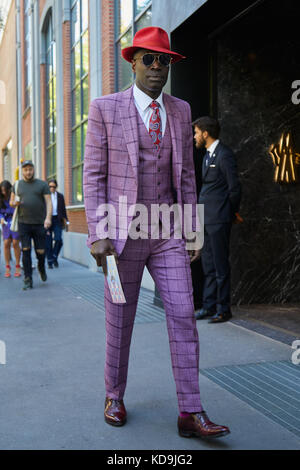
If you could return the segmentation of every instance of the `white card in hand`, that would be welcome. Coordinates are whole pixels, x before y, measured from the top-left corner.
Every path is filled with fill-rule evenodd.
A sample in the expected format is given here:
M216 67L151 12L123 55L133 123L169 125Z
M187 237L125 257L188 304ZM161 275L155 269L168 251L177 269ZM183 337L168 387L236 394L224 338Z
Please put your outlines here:
M126 303L126 301L122 287L114 255L110 255L106 257L107 263L107 280L113 303Z

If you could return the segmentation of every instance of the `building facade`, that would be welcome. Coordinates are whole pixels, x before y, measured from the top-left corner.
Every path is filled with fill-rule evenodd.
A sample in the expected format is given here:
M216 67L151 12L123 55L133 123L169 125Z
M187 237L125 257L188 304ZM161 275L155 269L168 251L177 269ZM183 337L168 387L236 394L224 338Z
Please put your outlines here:
M83 162L89 103L93 98L127 88L134 80L128 64L121 60L119 49L130 43L137 30L151 24L152 1L146 0L11 0L0 49L0 78L5 95L5 103L1 104L0 127L0 147L1 151L0 180L7 179L13 182L21 159L33 159L37 176L45 180L56 177L59 190L64 193L70 225L68 232L64 233L63 256L96 270L95 264L86 245L87 233L82 184ZM150 288L154 287L150 278L143 282Z
M144 26L157 25L169 32L173 48L188 58L172 67L165 91L187 100L191 104L193 117L210 114L219 118L222 128L222 139L236 152L243 189L241 212L245 222L239 227L234 227L232 239L232 261L233 299L235 303L296 302L300 293L300 207L299 200L300 160L299 123L300 106L291 101L292 85L298 78L300 45L297 35L297 0L229 0L225 2L213 0L89 0L12 0L10 6L0 46L0 153L0 179L14 179L16 168L21 158L33 158L38 176L44 179L55 177L66 199L70 228L64 235L64 257L96 269L86 245L87 229L82 188L82 172L89 103L95 97L126 89L134 80L130 65L121 58L120 50L130 44L136 31ZM201 297L201 266L199 262L193 266L194 290ZM198 190L201 184L201 153L194 151ZM146 271L143 286L154 289L153 283Z

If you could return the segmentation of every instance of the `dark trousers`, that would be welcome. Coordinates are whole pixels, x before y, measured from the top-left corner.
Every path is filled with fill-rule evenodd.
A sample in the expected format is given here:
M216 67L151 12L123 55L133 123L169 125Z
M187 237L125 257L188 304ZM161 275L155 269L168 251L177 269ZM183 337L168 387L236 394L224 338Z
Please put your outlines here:
M52 216L52 223L51 227L47 230L46 235L46 251L48 263L50 265L55 261L56 261L59 255L61 248L63 244L62 237L62 226L60 221L59 221L57 216ZM54 246L53 243L53 235L54 237Z
M24 271L25 278L32 278L32 269L31 248L32 240L33 240L37 258L38 260L38 267L43 269L45 262L45 253L38 253L37 250L45 250L46 231L43 224L27 224L19 222L18 225L18 230L21 242L22 248L22 259Z
M221 223L219 224L207 224L204 228L204 245L201 254L202 264L204 276L203 301L203 308L216 312L221 313L230 311L230 269L229 256L231 223Z

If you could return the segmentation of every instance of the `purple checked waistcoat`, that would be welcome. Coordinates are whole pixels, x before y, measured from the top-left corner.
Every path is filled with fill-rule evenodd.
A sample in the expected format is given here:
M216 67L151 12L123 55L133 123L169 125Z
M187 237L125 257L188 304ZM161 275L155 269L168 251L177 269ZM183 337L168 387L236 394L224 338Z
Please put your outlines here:
M167 120L165 132L161 144L159 154L154 146L148 131L137 110L139 145L139 156L138 179L137 204L143 204L147 207L149 216L148 220L150 229L151 204L161 204L165 203L171 206L174 202L174 191L172 179L172 144L169 125Z

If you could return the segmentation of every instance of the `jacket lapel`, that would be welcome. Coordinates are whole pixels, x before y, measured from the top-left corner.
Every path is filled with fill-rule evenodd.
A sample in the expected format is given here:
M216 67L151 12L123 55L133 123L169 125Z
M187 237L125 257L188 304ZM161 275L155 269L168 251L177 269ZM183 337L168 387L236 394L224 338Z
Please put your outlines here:
M136 180L136 184L138 184L138 173L139 151L138 126L137 128L137 112L138 112L134 103L133 92L133 87L131 87L122 93L121 105L119 109L123 133L134 174Z
M175 106L171 103L170 97L166 94L164 94L163 97L165 107L170 130L172 145L172 166L173 182L177 181L176 187L179 188L180 186L182 167L182 131L180 121L180 116L177 114Z

